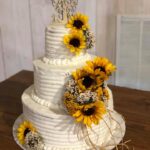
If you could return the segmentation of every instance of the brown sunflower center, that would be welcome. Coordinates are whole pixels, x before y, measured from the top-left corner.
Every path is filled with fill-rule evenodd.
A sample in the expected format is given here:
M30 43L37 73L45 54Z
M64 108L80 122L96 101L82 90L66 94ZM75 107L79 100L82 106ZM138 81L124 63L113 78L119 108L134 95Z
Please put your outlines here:
M89 76L85 76L82 83L86 88L88 88L93 84L94 80Z
M83 25L83 22L80 20L75 20L73 24L73 26L77 28L77 29L81 29Z
M70 40L70 45L73 45L75 47L79 47L80 45L80 40L76 38L74 38Z
M98 69L101 71L106 72L104 67L101 67L99 66L95 68L95 70Z
M29 128L26 128L24 132L24 138L31 130Z
M91 107L93 108L90 108L86 110L83 111L83 114L87 116L93 115L95 112L95 107Z

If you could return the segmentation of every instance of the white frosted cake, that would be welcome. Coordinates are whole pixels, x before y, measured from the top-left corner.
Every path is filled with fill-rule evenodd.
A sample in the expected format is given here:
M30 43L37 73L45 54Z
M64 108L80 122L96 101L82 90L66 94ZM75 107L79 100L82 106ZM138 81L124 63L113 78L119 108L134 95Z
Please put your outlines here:
M86 22L88 17L78 13L78 14L71 16L66 23L62 22L54 22L47 27L45 31L46 32L45 37L46 52L45 56L34 61L34 84L25 91L22 96L23 113L16 121L13 128L13 133L15 140L23 149L32 150L82 150L105 149L112 149L117 146L123 137L125 132L125 125L121 115L114 111L113 102L113 98L111 90L107 86L106 81L111 74L115 69L115 67L108 59L94 56L87 53L87 49L93 47L93 37L87 35L93 35L89 32L85 32L86 30L90 31L90 30Z

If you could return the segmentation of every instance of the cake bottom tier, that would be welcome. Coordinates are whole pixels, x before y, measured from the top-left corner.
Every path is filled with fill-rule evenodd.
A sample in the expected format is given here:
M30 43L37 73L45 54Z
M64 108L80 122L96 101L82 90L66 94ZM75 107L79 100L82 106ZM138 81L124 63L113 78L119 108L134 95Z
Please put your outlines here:
M115 145L119 143L124 135L125 131L125 125L124 121L120 115L114 111L109 111L103 118L97 126L93 125L92 128L88 128L86 129L80 123L76 123L74 119L70 116L68 115L66 111L61 109L56 111L57 110L52 110L49 108L41 105L35 102L31 97L32 87L31 87L25 91L22 97L23 107L23 116L19 117L14 126L13 132L16 140L17 141L16 135L17 129L18 125L19 127L19 122L23 121L29 121L35 126L37 130L43 138L45 147L43 148L46 150L93 150L94 148L98 149L103 148L108 149L112 149ZM89 141L89 138L95 146L93 147Z

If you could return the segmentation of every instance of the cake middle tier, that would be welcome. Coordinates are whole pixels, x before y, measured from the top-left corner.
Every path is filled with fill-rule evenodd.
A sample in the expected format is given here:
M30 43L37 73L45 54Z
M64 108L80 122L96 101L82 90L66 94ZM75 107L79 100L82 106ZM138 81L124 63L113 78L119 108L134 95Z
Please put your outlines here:
M44 101L50 102L54 104L56 104L60 103L65 87L64 89L64 84L65 86L67 76L78 68L82 67L85 63L88 60L92 59L93 56L89 55L90 54L86 54L81 56L75 57L72 59L68 59L64 60L58 59L52 60L52 61L45 58L36 60L34 62L34 92L36 96Z
M58 60L54 61L50 61L46 62L45 60L41 59L34 61L34 88L32 92L32 98L37 102L42 105L52 108L54 108L58 109L58 107L62 106L62 98L64 94L65 86L64 88L66 81L67 83L68 75L70 74L77 69L81 67L85 64L86 60L89 60L93 58L94 57L86 53L86 55L74 58L74 60L69 60L65 62L59 61ZM113 109L113 100L110 101L111 104L109 105L110 109ZM110 90L107 91L109 91L110 99L112 99L112 94Z

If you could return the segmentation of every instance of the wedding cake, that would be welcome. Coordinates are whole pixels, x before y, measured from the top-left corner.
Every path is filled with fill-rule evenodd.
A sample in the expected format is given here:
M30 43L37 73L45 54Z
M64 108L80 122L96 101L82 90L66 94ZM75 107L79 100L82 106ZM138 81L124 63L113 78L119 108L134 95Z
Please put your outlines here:
M22 149L31 150L95 150L107 149L111 150L119 144L123 137L125 132L125 124L121 115L114 110L112 93L106 82L111 74L116 70L116 67L106 58L96 56L88 54L87 50L93 48L95 40L88 23L88 17L80 13L74 13L77 4L77 0L68 1L60 0L59 3L54 0L51 1L58 14L53 17L53 22L45 28L45 46L46 52L45 56L33 62L34 68L34 84L25 91L22 96L23 113L15 122L13 129L14 140L20 145Z

